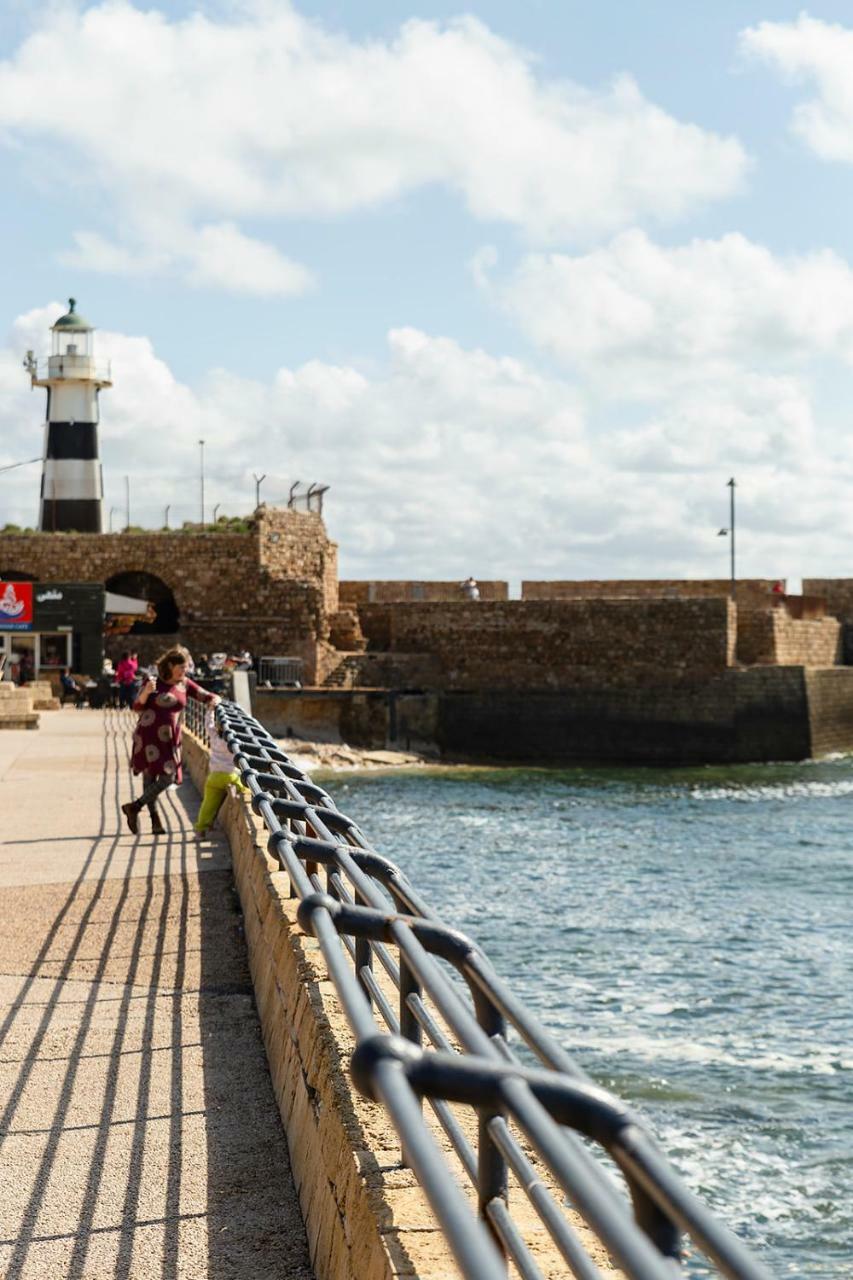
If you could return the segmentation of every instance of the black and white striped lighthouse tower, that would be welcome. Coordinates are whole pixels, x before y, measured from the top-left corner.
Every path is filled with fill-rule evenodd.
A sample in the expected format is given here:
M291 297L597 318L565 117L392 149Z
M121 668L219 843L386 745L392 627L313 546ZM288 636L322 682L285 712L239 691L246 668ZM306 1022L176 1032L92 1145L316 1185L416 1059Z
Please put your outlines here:
M39 528L43 531L103 532L103 482L98 446L98 397L101 389L112 385L109 366L96 366L93 348L93 328L77 311L74 298L69 300L69 311L52 325L52 352L44 367L29 355L27 364L33 385L47 388L47 414L42 474Z

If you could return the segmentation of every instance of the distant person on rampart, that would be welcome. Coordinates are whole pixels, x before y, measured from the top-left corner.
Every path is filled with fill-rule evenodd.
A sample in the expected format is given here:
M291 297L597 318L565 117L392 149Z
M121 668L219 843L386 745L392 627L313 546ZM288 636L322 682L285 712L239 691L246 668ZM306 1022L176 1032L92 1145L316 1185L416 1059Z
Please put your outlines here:
M218 728L214 712L211 708L207 714L207 727L210 746L209 770L205 783L203 799L195 825L195 830L198 837L203 838L211 828L230 785L244 791L248 790L243 783L239 772L235 767L233 756Z
M786 595L784 582L781 579L774 582L771 592L774 607L778 606L784 603Z
M115 673L119 688L119 708L130 708L135 700L137 691L137 680L138 662L134 660L130 651L125 651L122 656Z
M157 661L158 679L147 678L132 707L140 713L133 739L131 766L134 774L142 774L143 790L139 798L121 806L130 832L137 835L139 814L143 807L148 807L154 836L164 834L166 830L157 807L157 799L167 787L182 780L181 733L181 720L188 696L213 708L220 700L218 695L207 692L187 676L187 651L177 646L163 654Z
M460 583L464 598L468 601L480 601L480 593L478 583L474 577L470 575L461 585Z

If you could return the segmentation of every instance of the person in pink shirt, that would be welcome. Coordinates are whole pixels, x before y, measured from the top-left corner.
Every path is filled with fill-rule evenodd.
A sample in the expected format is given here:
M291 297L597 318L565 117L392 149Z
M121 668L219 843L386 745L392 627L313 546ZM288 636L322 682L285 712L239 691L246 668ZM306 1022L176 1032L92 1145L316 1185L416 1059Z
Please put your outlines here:
M138 663L130 652L124 652L116 670L116 677L119 687L119 707L124 708L131 708L136 697Z

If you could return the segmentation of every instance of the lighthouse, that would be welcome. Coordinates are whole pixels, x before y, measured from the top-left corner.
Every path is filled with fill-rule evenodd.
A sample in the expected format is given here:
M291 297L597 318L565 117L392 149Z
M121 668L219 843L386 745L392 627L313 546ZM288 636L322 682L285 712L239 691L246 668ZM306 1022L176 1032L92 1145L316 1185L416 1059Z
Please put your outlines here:
M94 357L93 328L76 310L76 301L71 297L68 311L52 325L52 351L46 363L36 361L32 352L28 352L25 366L30 374L32 385L47 389L47 406L41 486L39 529L45 531L103 532L103 480L98 448L98 398L101 388L112 386L109 365L97 366Z

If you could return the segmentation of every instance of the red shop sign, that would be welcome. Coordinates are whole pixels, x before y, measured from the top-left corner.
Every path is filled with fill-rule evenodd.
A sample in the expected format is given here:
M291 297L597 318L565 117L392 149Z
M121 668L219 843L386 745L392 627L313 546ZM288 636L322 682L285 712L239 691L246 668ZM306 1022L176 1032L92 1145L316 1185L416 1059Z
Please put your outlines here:
M33 625L33 584L29 582L10 582L0 581L0 630L31 630Z

